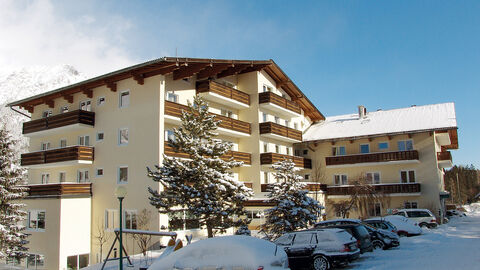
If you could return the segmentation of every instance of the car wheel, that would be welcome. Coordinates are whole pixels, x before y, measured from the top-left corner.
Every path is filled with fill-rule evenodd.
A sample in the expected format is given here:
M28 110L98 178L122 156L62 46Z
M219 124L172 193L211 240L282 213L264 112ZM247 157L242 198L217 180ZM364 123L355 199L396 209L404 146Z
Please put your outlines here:
M325 256L322 255L318 255L314 257L312 265L312 269L317 270L326 270L330 269L330 264L328 260Z
M408 236L408 233L404 231L399 231L398 234L401 238L402 237Z
M384 249L385 246L383 242L378 240L374 240L372 244L374 249L376 250L379 249Z
M430 229L436 228L438 225L436 224L427 224L426 226Z
M424 227L428 227L428 224L426 223L420 223L419 226L423 228Z

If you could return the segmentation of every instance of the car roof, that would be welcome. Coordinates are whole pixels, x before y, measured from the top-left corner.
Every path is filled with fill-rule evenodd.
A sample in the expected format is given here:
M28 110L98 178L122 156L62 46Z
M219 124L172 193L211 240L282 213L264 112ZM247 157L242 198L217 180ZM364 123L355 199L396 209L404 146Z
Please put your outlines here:
M293 233L304 232L321 231L331 232L335 233L343 231L345 231L346 230L342 229L331 227L328 227L324 228L313 228L300 231L290 232Z
M430 210L426 209L414 208L410 208L412 209L398 209L398 211L403 211L407 212L416 211L426 211L430 212Z

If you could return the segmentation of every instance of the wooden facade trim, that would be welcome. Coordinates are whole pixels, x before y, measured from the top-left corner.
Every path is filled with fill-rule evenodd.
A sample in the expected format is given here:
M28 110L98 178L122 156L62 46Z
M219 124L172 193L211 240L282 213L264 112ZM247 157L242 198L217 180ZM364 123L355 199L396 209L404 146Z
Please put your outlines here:
M26 199L41 198L55 198L83 196L90 197L92 196L92 183L52 183L54 184L49 184L27 185L23 187L28 188L28 194Z
M260 104L265 103L271 103L288 110L298 114L301 114L301 109L300 105L295 102L282 97L274 93L270 92L261 92L263 93L259 93L259 102Z
M238 90L221 84L213 81L201 81L203 82L198 82L196 86L196 90L197 94L200 93L206 93L211 92L222 96L239 102L250 106L250 95Z
M52 163L70 161L94 161L94 148L87 146L72 146L70 147L60 148L42 151L27 153L21 155L21 165L24 166L45 164Z
M223 156L222 157L223 160L228 160L232 158L236 161L240 161L244 162L245 165L251 165L251 155L250 153L235 151L229 151L228 153ZM186 153L182 152L175 152L174 148L169 145L167 141L164 144L164 154L168 156L176 157L181 158L185 158L187 159L191 157Z
M452 161L452 157L450 151L443 151L441 152L437 152L437 160L440 161Z
M314 183L306 183L306 189L311 192L325 191L327 190L327 186L326 184ZM269 192L269 189L271 184L261 184L261 192Z
M259 124L260 135L261 134L273 134L288 138L299 141L302 141L302 132L288 127L284 126L271 122L264 122Z
M301 157L285 155L276 153L261 153L260 156L260 161L261 165L268 165L285 160L290 160L294 162L296 166L301 168L310 169L312 168L312 163L311 159Z
M421 193L421 183L398 183L396 184L378 184L372 185L375 189L376 192L386 194L414 193ZM354 193L355 186L327 186L326 190L327 192L327 196L336 195L350 195Z
M419 160L419 155L417 150L412 150L408 151L386 152L376 153L360 154L326 157L326 166L337 165L341 165L363 163L368 163L385 162L398 161Z
M93 112L81 110L76 110L74 111L68 112L48 117L30 121L23 123L23 134L27 134L35 132L47 130L76 124L81 124L88 125L94 127L95 123L95 113Z

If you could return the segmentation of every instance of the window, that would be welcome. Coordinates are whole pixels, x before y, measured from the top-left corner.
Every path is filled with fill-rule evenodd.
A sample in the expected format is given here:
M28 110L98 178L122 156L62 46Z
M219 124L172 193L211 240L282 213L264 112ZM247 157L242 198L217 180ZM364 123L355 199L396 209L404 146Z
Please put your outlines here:
M271 92L272 91L272 87L264 85L263 86L263 92Z
M65 113L69 111L69 110L68 106L62 106L60 109L60 113Z
M301 150L297 149L294 150L294 155L296 156L300 156L301 154Z
M60 148L64 148L67 147L67 140L65 139L61 139L60 142Z
M77 182L79 183L83 183L90 182L89 173L89 171L87 169L77 170Z
M42 173L41 178L41 183L43 184L47 184L49 183L49 179L50 177L49 173Z
M87 101L81 101L80 104L80 110L89 111L91 111L92 107L91 106L91 101L89 100L85 100Z
M414 209L418 208L418 206L417 202L408 202L408 201L404 203L404 208L407 209Z
M26 258L26 265L28 269L42 269L44 266L45 261L45 257L44 255L36 254L28 254Z
M233 118L233 112L230 110L225 109L221 109L221 115L231 118Z
M288 127L290 126L290 122L287 120L285 120L285 126Z
M178 95L171 92L167 92L167 100L173 102L178 103Z
M367 174L366 172L366 177L369 183L375 184L379 184L380 182L380 173L376 172L368 172Z
M66 182L66 172L60 172L59 175L59 181L60 183L65 182Z
M263 219L265 215L263 210L253 210L251 211L246 211L246 214L245 214L248 219Z
M99 97L97 100L97 106L101 106L105 104L106 100L105 97Z
M315 234L311 233L297 233L294 239L293 245L303 245L310 244L312 240L312 239Z
M200 228L200 225L198 219L194 215L187 211L178 211L174 212L170 212L168 213L169 223L169 230L173 231L174 230L182 230L195 229Z
M275 115L274 120L276 124L280 124L280 119L277 115L276 117Z
M401 151L408 151L413 150L413 141L411 140L402 140L397 142L398 146L398 150Z
M263 152L266 153L268 152L268 143L264 142L263 145Z
M298 123L294 122L294 129L297 130L298 130Z
M41 145L41 150L43 151L47 150L51 148L50 142L42 142Z
M337 174L339 175L334 175L334 185L347 185L348 183L347 175L341 174Z
M29 210L28 213L28 226L27 224L28 229L37 230L44 230L45 228L45 218L46 214L45 210Z
M369 144L361 144L360 147L360 153L370 153Z
M375 204L370 204L369 207L369 215L372 216L381 216L381 204L379 203L373 203Z
M104 139L104 132L98 132L96 136L96 140L99 141L103 141Z
M279 145L275 145L275 153L280 153L280 146Z
M303 152L304 157L306 155L308 155L308 149L304 149Z
M407 170L409 171L401 171L401 182L404 183L415 183L415 171L411 170Z
M276 244L284 246L288 246L292 244L293 239L295 235L296 234L291 233L290 234L286 234L278 238L275 242Z
M124 108L129 106L129 90L120 92L120 96L119 105L120 108Z
M46 118L51 116L52 114L52 110L47 110L42 113L42 118Z
M135 210L125 210L124 217L125 217L124 219L125 221L124 228L129 229L137 229L137 211Z
M67 256L67 269L80 269L88 266L89 262L89 254L83 254L79 255Z
M291 149L288 147L286 147L286 155L291 155Z
M104 174L104 172L103 168L97 168L96 171L96 176L99 177L103 176Z
M118 228L118 210L112 209L106 209L105 212L105 229L108 230L112 230L112 231L116 228Z
M269 176L268 172L264 172L264 176L263 179L265 184L269 183Z
M166 130L165 133L165 141L169 141L174 142L176 140L175 135L173 130Z
M267 122L268 121L268 117L266 113L262 113L263 121L263 122Z
M87 146L91 145L89 143L89 136L87 135L83 135L85 136L79 136L78 139L78 145L83 146Z
M333 156L337 156L346 155L346 147L344 146L334 146L336 147L332 147L332 154Z
M309 179L310 181L310 174L305 174L304 176L304 180L308 181Z
M119 145L126 145L128 144L129 136L128 132L128 128L123 128L119 130Z
M118 183L123 184L128 182L128 167L120 167L118 171Z
M378 143L378 149L381 150L388 150L389 146L389 143L387 142L382 142Z

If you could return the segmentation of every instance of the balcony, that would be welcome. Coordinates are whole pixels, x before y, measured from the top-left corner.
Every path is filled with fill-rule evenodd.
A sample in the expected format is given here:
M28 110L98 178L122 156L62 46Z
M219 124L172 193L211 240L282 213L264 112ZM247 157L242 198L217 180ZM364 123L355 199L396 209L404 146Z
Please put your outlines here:
M263 92L259 94L259 104L261 108L264 108L288 118L301 116L301 110L300 105L294 102L280 96L271 92Z
M30 137L37 136L43 136L48 135L49 131L50 133L57 132L59 128L70 129L77 129L87 127L94 127L95 123L95 113L93 112L81 110L77 110L73 111L60 114L45 118L30 121L23 123L23 134Z
M44 198L50 198L73 197L92 197L92 183L54 183L52 184L39 184L27 185L28 191L28 195L25 199Z
M392 196L399 195L403 196L407 195L416 196L420 195L421 191L421 187L420 183L398 183L396 184L377 184L373 185L377 192ZM354 193L354 186L329 186L326 188L328 196L346 196L350 195Z
M246 137L250 136L251 132L251 128L250 123L231 118L217 114L212 113L210 114L215 115L216 119L222 121L219 125L217 131L220 134L229 136L240 137ZM177 125L181 124L180 118L182 115L182 111L187 111L189 110L188 106L168 101L165 101L165 122Z
M307 189L311 192L319 191L323 191L326 189L326 185L318 183L306 183L307 185ZM269 192L269 188L270 184L261 184L261 192Z
M223 158L221 159L228 160L233 157L233 160L237 161L241 161L244 162L244 165L251 165L251 154L249 153L234 151L229 151L228 153L221 157ZM174 147L169 146L167 141L164 144L164 151L165 155L175 157L188 159L189 155L185 153L181 152L175 152L173 148Z
M207 100L218 103L227 105L227 106L238 109L242 109L249 108L250 104L250 96L246 93L213 81L205 81L201 82L198 82L196 88L197 95L198 95Z
M26 153L21 155L21 165L31 167L51 167L66 166L80 164L92 164L94 159L94 148L87 146L73 146L69 147L61 148L56 149Z
M260 161L261 165L270 165L280 161L287 160L291 160L295 163L296 167L307 169L311 169L312 167L312 163L311 159L304 158L302 157L292 156L275 153L261 153L260 156Z
M271 122L263 122L265 123L260 123L259 126L260 134L266 137L291 143L301 142L302 140L302 132L288 127L284 126Z
M355 165L358 166L366 166L387 164L396 163L419 163L419 158L418 151L414 150L409 151L387 152L376 153L362 154L349 155L337 156L326 157L326 165L329 166L343 167Z
M441 152L437 152L437 156L438 164L439 168L449 168L453 166L452 157L450 152L448 151L443 151Z

